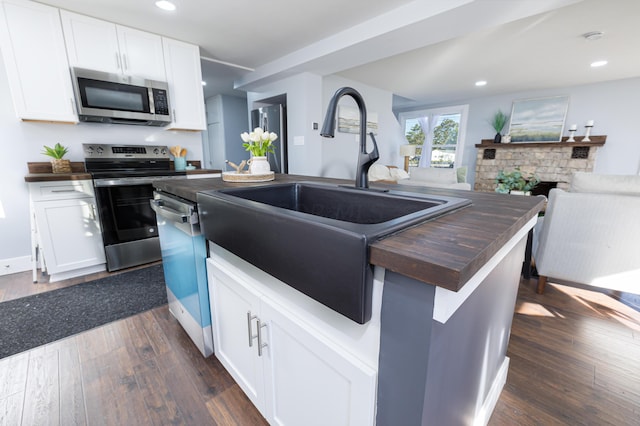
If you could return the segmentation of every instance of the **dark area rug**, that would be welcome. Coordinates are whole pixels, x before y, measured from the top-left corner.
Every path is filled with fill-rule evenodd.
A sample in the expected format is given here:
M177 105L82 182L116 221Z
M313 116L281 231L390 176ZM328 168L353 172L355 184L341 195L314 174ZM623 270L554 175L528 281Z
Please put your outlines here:
M167 303L167 297L162 264L114 275L89 282L0 303L0 359L5 357L46 344L119 319L125 318Z

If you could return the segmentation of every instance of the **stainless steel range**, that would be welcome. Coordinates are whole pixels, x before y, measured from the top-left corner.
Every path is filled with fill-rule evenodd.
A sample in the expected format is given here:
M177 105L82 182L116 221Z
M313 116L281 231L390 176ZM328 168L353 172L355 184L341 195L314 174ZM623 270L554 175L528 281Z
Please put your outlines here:
M172 170L169 149L165 146L83 144L86 170L92 175L102 231L108 270L113 271L156 261L161 259L160 243L158 237L155 212L150 208L150 201L153 197L152 181L160 179L184 178L186 172Z

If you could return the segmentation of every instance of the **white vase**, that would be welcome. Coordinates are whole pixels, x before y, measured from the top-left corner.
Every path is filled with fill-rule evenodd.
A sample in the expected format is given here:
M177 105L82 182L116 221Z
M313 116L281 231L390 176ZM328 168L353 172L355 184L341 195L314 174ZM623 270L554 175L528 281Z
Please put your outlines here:
M515 195L519 195L530 196L531 194L531 192L529 191L524 192L526 191L511 190L510 193L510 194Z
M269 163L266 156L257 156L252 158L248 161L249 167L249 172L252 174L266 174L271 171Z

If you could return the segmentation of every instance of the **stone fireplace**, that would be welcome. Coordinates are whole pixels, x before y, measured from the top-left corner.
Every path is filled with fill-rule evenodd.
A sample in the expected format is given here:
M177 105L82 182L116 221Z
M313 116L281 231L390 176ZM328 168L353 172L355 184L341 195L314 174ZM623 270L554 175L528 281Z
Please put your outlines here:
M540 178L543 195L547 195L549 189L555 187L568 190L572 174L577 171L592 172L595 164L597 151L606 142L606 136L590 136L591 142L582 142L578 137L576 142L566 142L566 136L562 142L548 143L505 143L499 144L493 143L493 139L482 140L481 144L475 145L478 150L477 154L474 191L494 192L496 186L495 179L500 170L512 170L518 166L525 176L534 173Z

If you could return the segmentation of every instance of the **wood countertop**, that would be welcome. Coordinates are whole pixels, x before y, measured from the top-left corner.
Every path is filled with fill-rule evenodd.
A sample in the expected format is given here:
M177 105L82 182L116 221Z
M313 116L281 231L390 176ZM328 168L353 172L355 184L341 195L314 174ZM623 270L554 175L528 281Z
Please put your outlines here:
M74 167L76 163L72 163L72 173L52 173L50 165L48 171L40 171L37 169L30 168L30 174L25 175L25 181L30 183L37 182L62 181L79 180L88 180L92 179L92 176L84 170L84 163L77 163L82 165L82 168ZM210 174L214 174L221 173L221 170L213 169L214 170L206 169L195 169L186 171L187 176L191 175ZM33 173L31 170L36 170Z
M457 291L484 265L528 222L538 214L544 203L544 197L529 197L479 192L418 187L401 185L370 183L371 187L385 188L436 195L443 195L471 199L471 205L378 240L370 245L370 263L430 284ZM275 181L260 183L236 183L224 182L221 178L181 179L154 182L154 186L161 190L195 202L197 192L227 188L304 181L353 184L353 181L294 175L276 175Z

